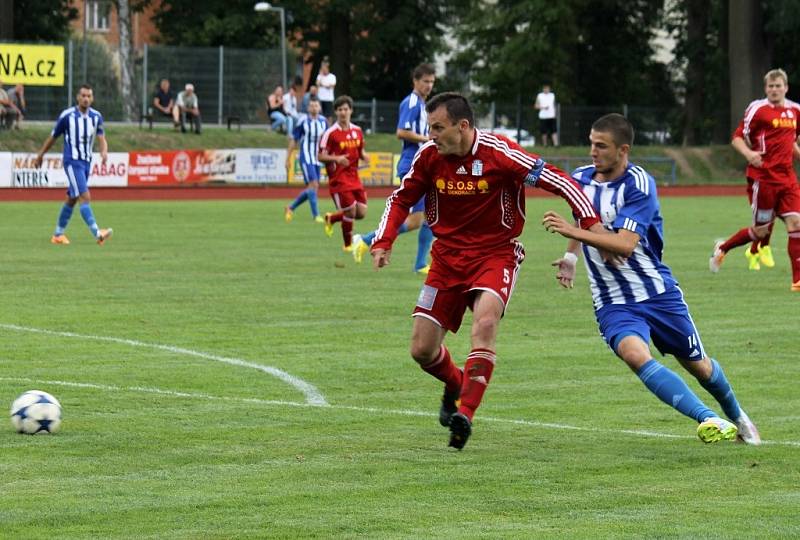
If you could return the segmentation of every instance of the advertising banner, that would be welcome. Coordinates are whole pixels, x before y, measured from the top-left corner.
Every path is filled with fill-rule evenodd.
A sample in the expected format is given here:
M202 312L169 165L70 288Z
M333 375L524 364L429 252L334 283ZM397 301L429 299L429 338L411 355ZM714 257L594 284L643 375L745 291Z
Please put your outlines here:
M0 152L0 188L7 188L11 187L12 171L12 154L9 152Z
M144 186L171 186L185 184L219 182L233 182L236 174L236 152L232 150L179 150L177 151L138 151L130 152L130 162L128 174L128 185L133 187Z
M48 153L44 157L40 168L35 168L33 163L36 153L12 153L10 188L66 188L68 184L68 179L63 167L62 154ZM99 153L93 153L89 182L89 187L123 187L127 186L128 162L128 153L109 153L107 163L103 164Z
M55 45L36 45L0 43L0 80L7 85L11 85L19 83L34 86L64 86L64 61L65 55L63 46Z
M287 182L287 174L286 165L287 151L283 149L235 149L237 167L234 182L238 183L283 184ZM302 184L302 174L300 174L300 181Z

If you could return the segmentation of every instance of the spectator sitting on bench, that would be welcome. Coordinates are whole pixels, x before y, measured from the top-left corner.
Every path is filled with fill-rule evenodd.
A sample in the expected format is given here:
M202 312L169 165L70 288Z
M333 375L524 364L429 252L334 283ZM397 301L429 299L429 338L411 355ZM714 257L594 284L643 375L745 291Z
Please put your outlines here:
M18 129L23 114L18 107L16 103L2 87L2 81L0 81L0 128L11 128L12 125Z
M278 84L273 92L268 96L266 105L267 107L268 115L271 121L271 130L287 132L287 117L284 108L283 87Z
M173 118L175 122L179 123L182 134L186 132L185 123L187 119L193 124L195 133L200 134L201 130L201 121L198 98L194 91L194 86L190 83L185 85L185 90L179 93L173 110Z
M174 95L170 87L170 81L166 78L161 80L153 97L153 106L155 109L157 115L167 117L172 120L176 130L179 126L179 123L175 121L173 114L173 110L175 103Z

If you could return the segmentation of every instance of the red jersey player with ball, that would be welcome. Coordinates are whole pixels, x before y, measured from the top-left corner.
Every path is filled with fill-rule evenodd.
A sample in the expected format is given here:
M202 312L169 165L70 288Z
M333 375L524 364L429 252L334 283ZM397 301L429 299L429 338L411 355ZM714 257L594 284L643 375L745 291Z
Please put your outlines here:
M400 186L389 198L371 250L374 268L378 269L389 264L392 244L411 207L424 196L427 221L437 239L433 245L430 271L419 295L415 309L410 353L422 369L445 384L439 422L450 429L450 446L462 449L471 434L473 417L488 385L496 362L495 347L498 326L513 292L524 255L523 247L517 239L522 232L525 219L525 185L535 186L559 195L568 202L582 228L602 228L591 203L571 178L506 138L475 129L473 110L466 98L457 93L447 92L435 96L426 106L431 140L420 148ZM467 307L472 309L471 349L462 372L452 360L444 341L446 331L457 332Z
M353 100L348 96L341 96L334 101L334 107L337 120L324 134L320 142L319 159L325 165L329 180L329 190L338 212L325 214L325 234L332 237L334 223L342 222L343 249L349 253L352 249L352 239L353 221L363 219L367 211L367 198L358 174L359 162L367 164L368 160L364 152L364 140L362 130L350 121L353 109Z
M732 146L747 159L748 196L751 204L753 215L751 226L740 230L726 241L718 241L709 262L710 271L717 273L727 252L736 247L753 242L753 246L747 253L751 269L759 269L761 262L767 266L775 266L767 241L776 215L784 221L788 234L788 252L792 269L792 291L800 292L800 191L793 165L793 157L797 152L796 142L800 139L800 105L787 99L788 76L782 69L774 69L764 76L766 98L754 101L746 109L744 117L733 134Z

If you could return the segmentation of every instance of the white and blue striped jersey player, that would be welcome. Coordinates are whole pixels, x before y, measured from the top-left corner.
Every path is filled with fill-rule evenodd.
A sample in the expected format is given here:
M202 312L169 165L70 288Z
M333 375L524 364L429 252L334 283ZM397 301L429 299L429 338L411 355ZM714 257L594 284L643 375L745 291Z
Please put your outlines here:
M302 170L304 178L304 182L307 184L311 181L319 181L320 177L321 164L318 158L319 142L328 127L326 119L320 115L313 117L309 115L302 115L297 125L294 129L292 135L299 149L298 154L298 160Z
M94 141L97 136L104 136L103 118L100 112L90 107L83 113L78 106L74 106L62 111L51 133L54 140L63 134L63 160L64 168L68 181L68 195L74 198L88 191L88 182L90 174Z
M623 229L636 233L640 239L630 256L621 264L606 262L597 248L583 243L582 249L590 283L593 302L602 335L611 348L616 350L616 346L625 335L636 334L648 342L650 337L662 354L672 354L679 358L700 360L705 357L705 352L678 285L669 268L662 260L664 246L663 223L654 179L644 169L630 162L623 175L616 180L600 182L594 180L595 166L577 168L572 175L587 196L592 201L604 227L611 232ZM629 306L635 306L646 319L636 324L618 313L629 313ZM651 319L656 323L652 329L644 322ZM659 307L662 303L667 305L669 314Z

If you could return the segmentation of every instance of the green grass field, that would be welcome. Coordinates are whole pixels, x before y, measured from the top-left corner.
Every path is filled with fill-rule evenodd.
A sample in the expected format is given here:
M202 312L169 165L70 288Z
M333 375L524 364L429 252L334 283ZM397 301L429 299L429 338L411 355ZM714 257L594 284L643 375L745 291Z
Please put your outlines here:
M1 203L0 400L8 406L24 390L35 388L56 394L65 409L62 431L53 437L16 435L7 419L0 429L0 538L635 538L786 538L799 536L800 454L797 342L798 294L791 294L785 230L775 228L776 268L748 273L742 251L732 253L718 276L708 273L707 259L713 238L731 233L749 218L743 198L663 199L667 229L666 259L678 275L708 351L720 360L741 401L768 443L758 448L731 443L704 445L694 436L694 423L657 401L599 339L583 268L574 291L559 290L549 263L563 252L564 242L544 232L538 222L545 208L566 209L558 199L530 199L524 241L528 255L499 337L497 369L464 452L447 449L447 431L436 420L441 386L417 368L408 355L410 316L422 280L410 271L416 235L399 239L391 266L378 273L342 254L338 234L329 240L301 207L291 225L283 223L283 201L185 202L94 202L100 225L114 227L115 235L107 246L96 247L77 214L70 227L71 246L48 244L58 203ZM469 315L461 332L446 341L460 364L469 349ZM383 201L372 200L369 218L356 229L367 231L380 217ZM711 405L713 400L692 380L691 385Z

